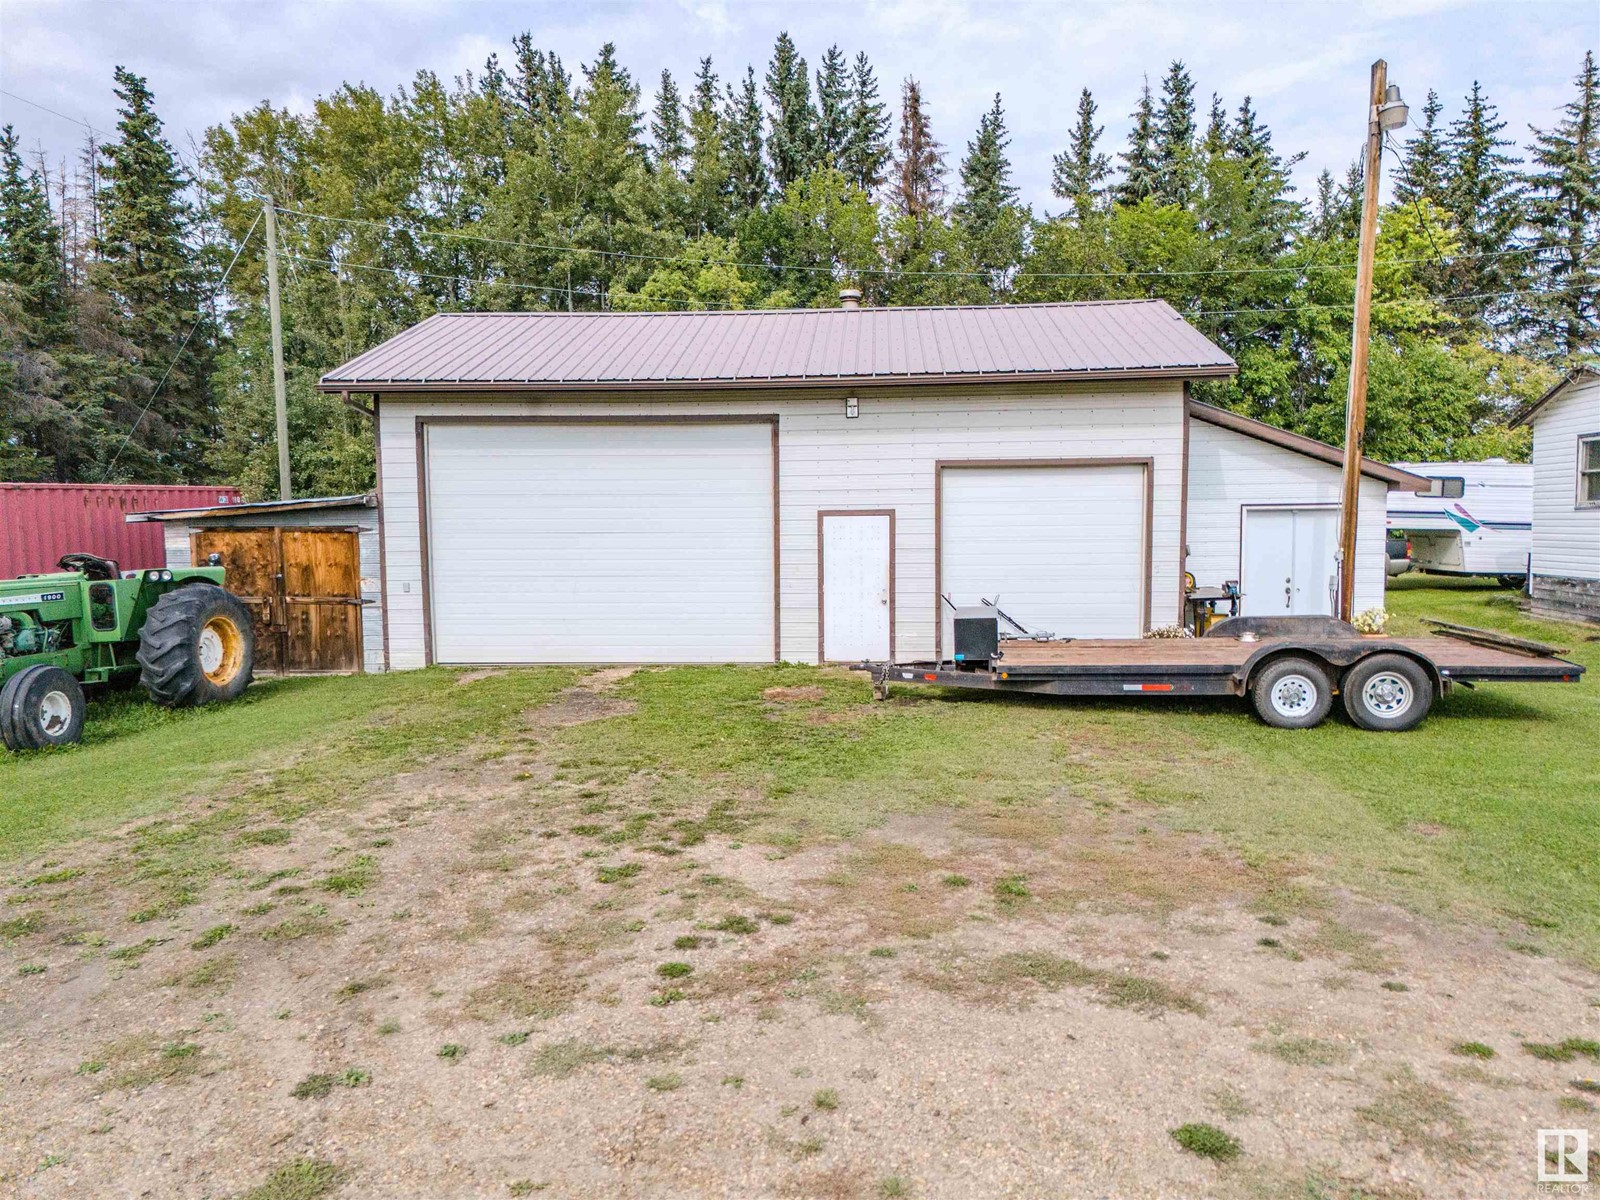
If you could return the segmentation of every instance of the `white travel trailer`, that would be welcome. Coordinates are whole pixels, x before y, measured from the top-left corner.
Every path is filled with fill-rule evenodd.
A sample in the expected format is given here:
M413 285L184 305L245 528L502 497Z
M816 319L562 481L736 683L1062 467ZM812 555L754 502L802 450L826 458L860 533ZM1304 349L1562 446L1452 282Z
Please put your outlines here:
M1532 533L1533 466L1491 458L1481 462L1426 462L1395 464L1399 469L1436 480L1436 495L1391 491L1388 498L1388 526L1391 536L1402 534L1408 539L1411 565L1418 570L1447 575L1496 577L1509 586L1522 586L1527 576Z

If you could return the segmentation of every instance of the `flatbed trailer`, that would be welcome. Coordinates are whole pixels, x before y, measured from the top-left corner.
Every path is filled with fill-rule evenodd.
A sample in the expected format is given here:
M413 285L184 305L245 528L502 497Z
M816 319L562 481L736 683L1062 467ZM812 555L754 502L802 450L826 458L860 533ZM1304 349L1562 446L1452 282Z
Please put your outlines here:
M884 699L891 683L1064 696L1248 696L1263 721L1282 728L1307 728L1322 722L1338 695L1354 723L1366 729L1396 731L1412 728L1424 718L1436 698L1455 686L1489 682L1578 682L1586 668L1561 657L1558 649L1481 630L1450 627L1447 635L1398 638L1363 636L1345 623L1326 618L1229 618L1198 638L1030 640L1005 638L987 660L861 664L872 674L875 698Z

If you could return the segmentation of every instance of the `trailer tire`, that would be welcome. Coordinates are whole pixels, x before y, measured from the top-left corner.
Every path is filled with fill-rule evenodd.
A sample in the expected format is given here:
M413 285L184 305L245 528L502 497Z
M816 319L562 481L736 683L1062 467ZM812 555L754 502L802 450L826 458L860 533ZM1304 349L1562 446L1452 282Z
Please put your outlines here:
M1270 726L1287 729L1306 729L1314 727L1325 719L1332 707L1332 684L1327 672L1321 664L1311 659L1291 656L1273 660L1259 670L1251 684L1250 695L1257 714Z
M1502 588L1520 590L1525 589L1527 582L1526 575L1518 574L1502 574L1497 577L1497 582Z
M78 680L61 668L36 664L19 672L0 689L0 739L12 751L35 750L78 743L81 739L86 713L86 699Z
M1426 717L1434 699L1434 685L1427 671L1414 660L1398 654L1379 654L1359 661L1346 673L1341 687L1345 711L1356 725L1370 731L1401 732L1415 727Z
M190 584L164 594L150 607L140 634L140 647L136 656L141 668L140 682L154 702L165 707L195 706L236 699L252 681L254 646L251 618L243 603L222 588L211 584Z

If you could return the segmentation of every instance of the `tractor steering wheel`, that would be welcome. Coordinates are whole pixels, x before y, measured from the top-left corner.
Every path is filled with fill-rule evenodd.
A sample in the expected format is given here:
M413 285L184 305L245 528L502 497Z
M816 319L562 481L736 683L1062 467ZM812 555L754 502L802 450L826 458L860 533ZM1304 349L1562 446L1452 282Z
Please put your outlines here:
M61 570L83 574L88 580L117 580L120 576L119 564L115 561L88 553L69 553L60 558L57 565Z

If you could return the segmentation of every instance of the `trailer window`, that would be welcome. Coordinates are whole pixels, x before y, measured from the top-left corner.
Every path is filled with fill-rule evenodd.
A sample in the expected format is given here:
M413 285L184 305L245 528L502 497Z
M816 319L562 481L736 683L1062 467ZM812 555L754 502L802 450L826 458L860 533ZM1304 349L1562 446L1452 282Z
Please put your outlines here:
M1438 495L1443 498L1458 499L1464 497L1464 477L1434 477L1438 485Z
M101 582L91 584L89 590L90 613L92 627L98 631L114 630L117 626L116 595L114 587L108 583Z
M1578 475L1577 502L1580 507L1600 507L1600 434L1581 436L1578 441Z

